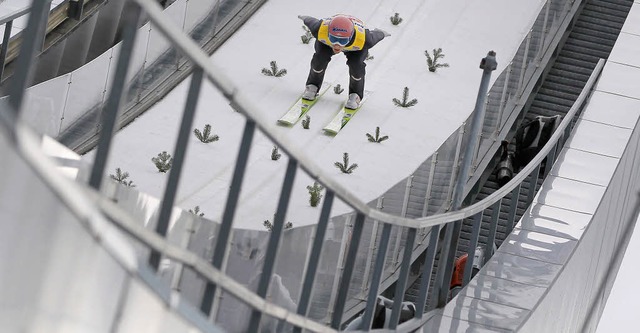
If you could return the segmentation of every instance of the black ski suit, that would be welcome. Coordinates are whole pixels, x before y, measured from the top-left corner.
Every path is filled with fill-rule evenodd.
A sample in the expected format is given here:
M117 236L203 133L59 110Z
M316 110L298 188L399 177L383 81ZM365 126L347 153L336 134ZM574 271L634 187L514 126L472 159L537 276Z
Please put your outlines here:
M380 30L373 30L365 29L365 41L362 50L354 51L343 51L347 59L347 64L349 68L350 79L349 84L349 94L356 92L361 99L363 97L366 71L365 70L366 65L365 60L368 54L368 50L385 38L385 33ZM306 84L307 85L311 84L317 86L319 90L322 84L326 68L334 53L333 49L329 46L319 41L318 40L318 32L323 21L312 17L304 16L302 19L304 23L309 29L316 41L314 46L315 52L311 61L311 66ZM354 42L353 38L347 46L351 45Z

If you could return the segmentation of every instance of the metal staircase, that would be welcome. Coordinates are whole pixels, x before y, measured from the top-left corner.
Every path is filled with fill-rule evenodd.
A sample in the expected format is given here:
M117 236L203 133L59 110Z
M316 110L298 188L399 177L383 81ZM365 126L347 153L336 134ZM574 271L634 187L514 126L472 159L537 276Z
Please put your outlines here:
M607 59L614 45L633 3L633 0L589 0L582 9L569 33L565 43L561 45L557 57L550 62L548 71L527 108L523 109L522 124L539 116L549 117L558 115L564 117L576 100L600 58ZM514 213L511 208L512 197L517 196L517 206L515 210L516 222L523 215L534 195L543 182L542 171L535 179L535 189L530 175L522 184L517 194L513 192L502 200L502 208L498 216L498 222L495 232L495 244L499 247L514 227L508 224L509 215ZM472 235L472 217L464 220L456 255L457 258L467 252ZM477 246L486 246L487 241L493 233L490 229L493 211L490 207L484 212ZM479 202L500 188L493 170L481 188L471 203ZM421 276L406 291L404 300L415 302L417 299ZM433 283L438 260L437 255L435 265L431 278Z

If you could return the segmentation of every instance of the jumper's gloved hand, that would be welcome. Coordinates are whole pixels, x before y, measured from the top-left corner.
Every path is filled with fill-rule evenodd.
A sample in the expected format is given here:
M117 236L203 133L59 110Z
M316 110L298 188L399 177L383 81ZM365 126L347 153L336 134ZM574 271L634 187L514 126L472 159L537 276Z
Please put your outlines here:
M390 33L387 32L381 29L376 28L372 31L378 31L382 33L383 33L384 37L388 37L391 36Z
M303 21L307 18L309 18L309 16L301 15L296 16L301 20Z

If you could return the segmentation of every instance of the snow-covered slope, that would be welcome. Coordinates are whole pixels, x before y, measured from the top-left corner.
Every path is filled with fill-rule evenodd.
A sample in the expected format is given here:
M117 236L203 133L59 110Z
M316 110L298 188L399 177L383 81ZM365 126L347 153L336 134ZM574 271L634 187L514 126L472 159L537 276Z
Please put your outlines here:
M392 34L371 50L372 59L367 62L366 89L372 91L370 100L336 138L324 135L321 129L337 111L346 98L346 91L337 96L331 89L310 112L311 124L308 130L298 124L292 128L279 127L290 139L290 143L302 146L309 156L364 201L370 201L416 169L419 164L431 155L470 114L474 105L481 74L478 62L491 50L496 51L499 64L493 79L505 68L532 24L544 2L540 0L383 0L327 1L270 0L211 57L211 61L223 68L245 95L252 97L263 113L274 122L292 105L303 90L314 45L301 43L300 36L304 34L298 14L321 18L343 12L361 18L369 28L382 28ZM192 136L176 204L188 210L198 205L207 218L218 220L223 210L244 125L244 118L232 109L211 84L204 83L193 127L201 129L208 123L221 140L205 145ZM116 135L107 170L112 174L117 166L130 173L130 178L139 190L161 198L168 175L157 171L150 159L163 151L172 153L190 80L186 80L159 103ZM286 155L277 161L271 160L272 143L259 133L254 139L240 204L234 224L238 228L263 229L262 221L273 218L286 166ZM298 172L287 219L297 226L316 223L319 209L309 207L307 186L314 182L302 172ZM348 71L344 55L337 55L329 65L324 81L348 86ZM442 47L449 67L434 73L428 72L424 51ZM394 106L392 98L401 98L404 86L410 88L410 98L418 98L418 105L406 109ZM344 152L349 153L351 162L360 165L351 175L342 174L333 164L341 160ZM260 71L273 60L289 73L280 78L263 76ZM376 126L390 139L380 144L368 142L365 133L374 133ZM399 26L393 26L388 18L397 12L404 20ZM336 214L349 210L343 203L333 206Z

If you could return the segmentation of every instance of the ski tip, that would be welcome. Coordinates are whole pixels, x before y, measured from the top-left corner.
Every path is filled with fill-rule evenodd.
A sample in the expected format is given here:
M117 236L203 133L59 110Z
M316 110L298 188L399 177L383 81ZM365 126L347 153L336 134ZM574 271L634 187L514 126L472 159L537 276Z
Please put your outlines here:
M326 129L323 129L325 135L332 136L336 136L338 132L334 130L325 128Z
M277 124L284 126L292 126L293 124L291 122L284 120L279 119L277 122Z

